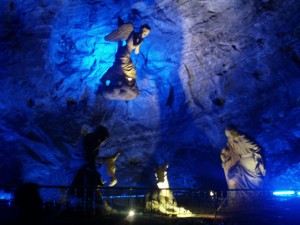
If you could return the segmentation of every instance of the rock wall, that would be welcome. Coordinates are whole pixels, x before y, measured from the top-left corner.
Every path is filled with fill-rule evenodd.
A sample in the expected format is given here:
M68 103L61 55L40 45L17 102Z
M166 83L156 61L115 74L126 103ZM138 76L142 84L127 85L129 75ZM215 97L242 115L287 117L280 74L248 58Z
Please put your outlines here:
M299 187L300 167L299 147L300 127L299 116L300 24L300 3L296 0L282 1L204 0L193 1L179 0L146 1L80 0L3 0L0 7L0 83L1 87L0 96L0 155L3 160L0 164L0 173L4 175L0 184L17 184L24 180L47 185L69 185L82 161L76 155L76 147L82 131L86 131L99 124L106 126L110 133L110 138L100 150L100 155L109 155L118 151L122 152L117 163L117 176L124 178L119 180L118 186L154 186L153 168L156 162L169 161L169 178L171 187L227 188L219 156L226 142L224 131L227 126L233 125L259 142L264 149L267 169L266 188L282 188ZM137 83L141 93L137 98L130 101L115 101L106 99L98 92L99 80L113 62L118 43L104 41L104 36L116 28L118 15L126 22L132 22L138 31L140 25L147 23L151 28L151 33L143 42L140 55L131 55L137 70Z

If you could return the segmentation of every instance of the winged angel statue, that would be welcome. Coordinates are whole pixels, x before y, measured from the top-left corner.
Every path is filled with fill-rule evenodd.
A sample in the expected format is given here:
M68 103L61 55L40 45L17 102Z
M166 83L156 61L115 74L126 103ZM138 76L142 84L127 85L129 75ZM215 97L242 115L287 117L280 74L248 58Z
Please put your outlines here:
M151 28L146 24L141 26L139 32L135 32L133 24L129 23L124 23L119 21L119 25L118 29L114 30L109 34L105 36L105 41L118 42L118 49L115 55L115 60L113 64L107 71L100 80L104 88L105 96L110 99L121 100L130 100L136 98L140 92L136 84L136 70L130 55L133 50L135 50L135 54L139 54L140 46L145 38L150 32ZM126 40L126 44L122 45L122 40Z

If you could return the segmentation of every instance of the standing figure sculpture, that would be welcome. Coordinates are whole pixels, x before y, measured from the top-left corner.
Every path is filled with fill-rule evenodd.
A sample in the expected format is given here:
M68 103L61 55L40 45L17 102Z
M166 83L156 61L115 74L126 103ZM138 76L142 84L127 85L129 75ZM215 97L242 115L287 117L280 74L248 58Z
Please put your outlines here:
M107 129L101 125L96 127L94 131L86 134L81 138L79 148L79 153L84 160L85 161L82 167L80 168L72 182L72 186L76 187L76 190L71 194L75 197L80 198L84 201L90 202L89 207L93 208L93 201L95 201L100 213L102 213L102 205L106 206L106 203L102 201L102 195L100 192L99 188L103 186L107 182L109 186L113 186L117 183L117 179L115 175L116 168L115 163L116 160L120 154L119 152L111 156L107 157L102 157L98 156L99 152L99 148L106 140L109 136Z
M170 189L167 173L168 164L167 163L163 165L158 165L155 172L155 176L157 181L157 186L159 188L145 195L146 208L145 206L146 211L155 212L157 212L166 215L173 215L178 217L187 216L187 215L191 216L192 214L190 211L182 207L178 207L175 199L171 190Z
M261 153L262 149L253 141L252 141L245 135L236 130L232 128L228 128L225 130L225 134L228 138L227 145L221 152L222 165L229 190L235 189L230 193L231 200L237 204L240 199L243 198L243 200L253 200L253 193L247 190L261 189L263 184L263 179L266 173L264 166L262 154Z
M114 30L109 34L105 36L105 41L118 42L118 49L115 55L115 60L112 66L107 71L100 80L104 88L105 96L110 99L123 100L130 100L136 98L140 92L136 84L136 70L131 58L131 53L134 49L135 54L139 54L141 45L144 39L150 32L151 28L146 24L141 26L139 32L134 32L134 26L130 23L124 23L119 17L119 25L118 29ZM122 45L122 40L126 41L126 45Z

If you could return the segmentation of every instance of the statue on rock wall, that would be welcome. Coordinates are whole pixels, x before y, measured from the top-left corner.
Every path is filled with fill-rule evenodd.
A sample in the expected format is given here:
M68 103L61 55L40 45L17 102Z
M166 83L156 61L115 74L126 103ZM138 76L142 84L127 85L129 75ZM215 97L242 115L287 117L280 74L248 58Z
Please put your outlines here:
M106 157L97 157L96 159L98 164L98 168L100 168L100 173L102 177L101 178L102 184L104 184L109 180L108 186L112 187L113 186L118 182L117 178L115 174L116 170L116 167L115 162L120 154L120 152L118 152L114 154L114 155Z
M109 34L105 36L105 41L118 42L118 49L115 55L115 60L112 66L107 71L100 80L104 92L104 96L109 99L122 100L130 100L136 98L140 92L137 86L136 81L136 70L130 55L133 50L135 50L135 54L139 54L140 46L145 38L150 32L151 28L146 24L141 26L139 32L134 32L134 26L130 23L124 23L119 17L119 25L118 29L114 30ZM126 45L122 45L122 40L126 41Z
M261 149L258 144L257 144L245 135L238 131L232 128L228 128L225 130L225 134L228 138L227 145L221 152L222 165L229 190L233 190L230 194L231 200L238 202L239 199L253 199L253 193L247 190L261 189L263 184L263 180L266 173L263 160ZM233 191L238 189L239 191Z
M146 202L145 210L151 212L155 212L160 213L166 215L173 215L178 217L187 216L191 216L192 214L190 211L182 207L178 207L175 199L171 190L170 189L167 173L168 164L167 163L163 165L159 165L156 167L155 176L157 181L157 185L158 189L146 194L145 197L145 204Z
M98 205L99 208L102 212L101 205L107 206L106 202L102 202L102 195L98 188L103 186L109 179L108 186L113 186L117 183L117 179L115 175L116 167L115 162L120 154L119 152L111 156L107 157L102 157L98 156L99 152L99 148L106 140L109 136L107 129L103 126L100 125L92 132L86 134L81 138L80 142L79 151L82 155L86 163L80 168L72 182L72 186L76 187L75 192L71 194L75 197L91 199L95 198L94 199Z

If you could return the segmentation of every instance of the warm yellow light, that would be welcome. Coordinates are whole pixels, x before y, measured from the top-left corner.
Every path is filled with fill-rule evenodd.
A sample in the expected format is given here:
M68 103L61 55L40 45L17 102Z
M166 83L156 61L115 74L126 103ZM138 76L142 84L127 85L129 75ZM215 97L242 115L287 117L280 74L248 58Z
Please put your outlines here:
M169 184L166 182L158 182L157 185L159 189L168 189L169 188Z

